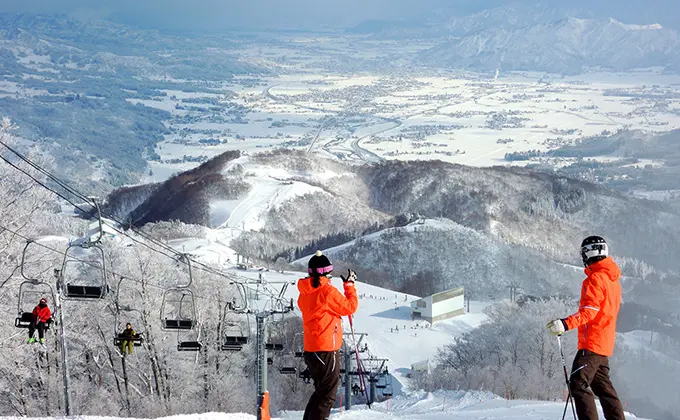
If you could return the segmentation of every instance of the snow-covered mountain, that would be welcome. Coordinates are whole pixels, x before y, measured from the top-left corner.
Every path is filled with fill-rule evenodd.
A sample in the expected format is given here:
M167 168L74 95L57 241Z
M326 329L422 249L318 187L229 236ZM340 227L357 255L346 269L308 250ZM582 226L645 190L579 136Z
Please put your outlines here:
M633 277L626 290L646 304L656 300L655 306L663 302L650 285L639 278L646 271L637 269L641 261L662 271L679 268L673 256L680 245L676 229L680 222L674 211L660 204L630 198L592 184L567 179L553 174L517 168L473 168L439 162L408 162L390 161L375 165L355 166L295 152L278 151L231 160L228 167L209 174L225 184L221 189L231 190L245 182L249 187L237 189L242 192L228 197L205 190L201 193L193 173L180 174L156 189L146 189L130 198L118 193L111 195L107 208L128 208L130 220L138 220L141 214L145 223L171 219L202 224L212 229L209 240L230 245L241 254L266 262L281 264L314 252L309 246L325 249L348 243L334 254L336 258L364 273L374 284L416 294L433 292L442 287L464 286L481 294L505 295L508 284L515 282L527 293L536 295L575 294L582 275L575 246L586 235L597 232L607 237L615 248L627 275ZM425 224L408 224L419 218L427 220ZM143 204L138 207L126 205L125 200ZM659 244L655 249L645 245L651 242ZM444 280L427 283L422 278ZM674 306L669 302L662 305L667 309ZM188 203L181 197L194 197Z
M464 36L478 33L485 30L503 28L507 29L527 27L538 24L554 22L571 17L586 17L586 13L581 9L571 6L571 3L565 4L559 4L543 2L517 2L483 10L472 14L461 16L454 16L443 23L450 36Z
M656 24L644 25L625 24L613 19L602 20L568 18L552 23L541 23L526 27L513 28L501 27L488 29L447 41L421 53L416 59L422 64L453 68L471 68L489 70L500 68L506 70L532 70L556 73L578 73L589 67L599 67L616 70L659 66L664 67L676 62L680 56L680 40L676 31ZM455 22L454 28L464 24Z

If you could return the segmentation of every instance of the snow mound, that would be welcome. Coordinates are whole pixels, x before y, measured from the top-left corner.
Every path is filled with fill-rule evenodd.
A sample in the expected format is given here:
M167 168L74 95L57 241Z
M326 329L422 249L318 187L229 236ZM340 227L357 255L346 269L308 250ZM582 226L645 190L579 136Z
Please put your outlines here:
M506 400L487 392L471 391L439 391L431 393L421 391L376 404L369 410L362 406L355 406L352 410L343 412L334 409L331 420L444 420L457 419L468 420L479 419L540 420L560 417L564 406L563 402L551 402L516 400ZM240 413L230 414L210 412L212 413L181 415L160 418L157 420L255 420L254 415ZM272 417L273 420L301 420L303 412L283 412L277 417ZM115 417L77 416L81 420L119 420ZM20 420L15 417L0 417L0 420ZM58 420L62 418L42 417L46 420ZM637 418L627 412L626 418Z
M255 416L241 413L223 413L209 412L211 413L194 414L180 415L157 418L154 420L251 420L255 419ZM81 420L119 420L122 418L114 417L86 416L78 416L74 418ZM43 420L62 420L66 417L39 417ZM24 418L10 417L0 417L0 420L16 420ZM136 420L132 418L127 418L124 420Z

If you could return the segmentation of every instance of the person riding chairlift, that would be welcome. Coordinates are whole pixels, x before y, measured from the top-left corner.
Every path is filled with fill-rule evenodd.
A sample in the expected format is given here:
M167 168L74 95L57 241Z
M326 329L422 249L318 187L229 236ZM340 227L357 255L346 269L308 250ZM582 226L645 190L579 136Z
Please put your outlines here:
M44 333L52 321L52 315L47 303L47 298L41 298L38 305L32 310L33 319L29 326L28 333L28 343L34 343L35 341L34 334L36 329L38 330L39 340L41 344L45 343Z
M126 347L127 349L127 354L132 354L134 345L134 339L137 338L137 334L132 328L131 323L127 323L124 331L120 333L120 338L122 338L121 347L121 352L124 357L126 354Z

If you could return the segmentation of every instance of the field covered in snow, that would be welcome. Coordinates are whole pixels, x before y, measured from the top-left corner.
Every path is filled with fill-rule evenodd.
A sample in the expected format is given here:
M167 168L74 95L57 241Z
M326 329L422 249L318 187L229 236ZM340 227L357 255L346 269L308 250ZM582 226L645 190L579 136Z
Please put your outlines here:
M354 407L351 411L342 412L336 409L331 416L331 420L446 420L455 419L468 420L479 419L540 420L560 418L565 404L558 402L545 402L514 400L508 401L488 393L443 391L434 393L417 392L404 396L396 397L386 402L374 404L370 411L364 407ZM237 413L228 414L222 413L205 413L158 418L161 420L255 420L255 415ZM302 418L302 412L288 412L272 417L273 420L298 420ZM115 420L120 418L112 417L76 416L80 420ZM0 417L0 420L14 420L19 418L11 417ZM627 413L627 418L638 418L633 415ZM46 420L58 420L54 418L42 417Z
M145 105L170 111L175 116L168 124L173 131L155 149L162 159L150 163L153 174L149 179L162 180L172 173L192 167L186 159L213 156L226 150L240 149L250 153L282 146L300 148L349 160L372 161L383 159L435 159L475 166L512 164L504 159L506 153L548 150L571 144L578 139L624 129L638 129L653 132L666 131L680 127L679 76L657 74L654 70L624 73L592 73L569 77L529 73L502 73L498 79L491 75L462 73L440 76L350 75L301 71L247 83L237 78L210 93L165 92L167 96L141 101ZM202 101L214 101L218 106L210 111L201 106Z

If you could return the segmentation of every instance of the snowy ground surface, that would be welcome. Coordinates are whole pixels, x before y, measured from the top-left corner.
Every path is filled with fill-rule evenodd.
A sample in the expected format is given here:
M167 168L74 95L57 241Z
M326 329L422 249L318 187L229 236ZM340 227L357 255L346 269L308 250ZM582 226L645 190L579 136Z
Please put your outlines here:
M350 411L342 413L336 410L331 417L332 420L441 420L458 419L465 420L482 419L489 420L496 419L539 420L560 418L565 405L558 402L508 401L488 393L476 392L465 392L441 391L433 393L419 392L374 405L371 411L363 407L355 407ZM255 415L243 414L204 413L206 414L181 415L161 418L171 420L255 420ZM276 420L298 420L302 418L302 412L288 412L272 418ZM113 420L118 418L81 416L75 418L85 420ZM0 420L14 420L19 418L9 417L0 417ZM626 418L637 418L628 413ZM57 420L57 418L45 418L47 420ZM599 417L603 418L602 412Z
M152 173L147 180L164 180L173 173L197 165L181 160L185 157L211 157L227 150L237 149L252 153L283 146L297 148L352 161L374 161L382 159L435 159L475 166L523 164L527 162L511 162L504 159L506 153L535 150L544 151L571 144L580 138L623 129L638 129L650 132L668 131L680 127L679 77L647 71L620 73L590 73L569 77L529 73L507 73L494 80L493 75L475 74L453 74L445 76L412 76L352 75L312 72L301 69L296 73L262 79L259 86L244 86L238 78L211 93L190 93L178 91L166 91L167 96L131 102L170 111L175 117L167 123L174 129L156 148L161 160L149 162ZM226 107L218 120L210 113L175 108L191 98L210 97ZM248 110L238 119L233 119L232 105L244 106ZM658 105L659 94L666 98L663 106ZM217 143L203 143L208 138Z

